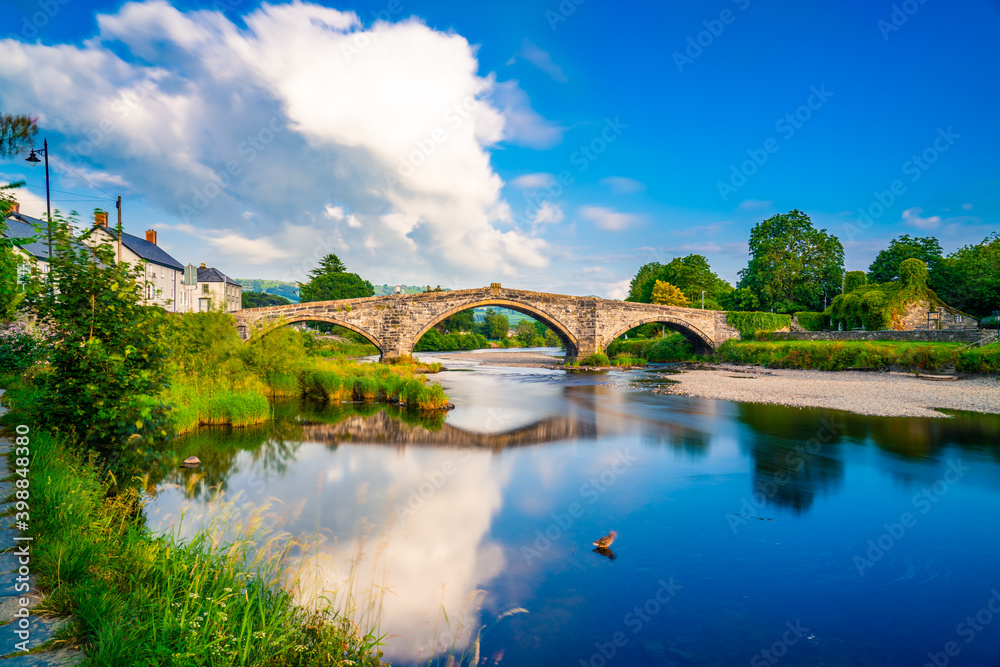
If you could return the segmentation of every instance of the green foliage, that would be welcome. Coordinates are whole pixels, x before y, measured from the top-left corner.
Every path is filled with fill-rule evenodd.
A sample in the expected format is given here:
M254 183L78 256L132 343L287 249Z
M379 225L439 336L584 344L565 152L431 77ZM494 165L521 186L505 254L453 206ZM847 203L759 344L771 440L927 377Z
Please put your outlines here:
M666 363L695 360L701 358L695 352L692 344L682 335L676 332L672 332L664 336L646 339L633 339L625 340L620 338L612 342L607 349L607 354L613 358L623 355L634 358L640 358L652 363Z
M892 240L889 247L880 251L869 268L867 277L871 282L880 283L892 282L899 279L901 275L899 269L900 265L904 260L915 258L923 261L929 270L933 271L942 258L943 252L938 240L933 237L914 237L904 234ZM851 291L858 286L846 287L844 291Z
M974 373L1000 373L1000 343L995 343L981 347L967 348L959 351L955 366L958 371Z
M954 363L959 344L882 343L857 341L790 341L770 342L729 340L714 353L718 361L777 368L814 369L832 371L851 369L885 368L891 366L935 370Z
M414 346L414 351L435 351L468 350L486 348L490 347L489 342L480 334L466 334L460 333L442 334L432 327Z
M793 314L799 326L808 331L820 331L829 328L829 320L826 314L822 312L816 312L800 311Z
M721 305L728 297L733 288L729 283L719 278L712 270L706 258L701 255L692 254L682 257L673 259L665 265L655 262L647 264L640 268L630 285L630 290L626 301L652 303L654 289L656 281L661 281L677 287L694 307L701 307L702 290L705 291L705 309L721 309Z
M475 324L475 317L473 309L469 309L454 314L442 320L437 327L441 331L446 333L467 332L472 332Z
M374 289L370 282L364 280L355 273L348 273L345 266L335 254L329 254L320 261L319 266L310 272L310 280L301 285L300 294L302 302L335 300L368 297L374 295Z
M30 117L22 114L12 114L0 113L0 157L12 157L18 155L32 146L37 132L37 118Z
M784 214L776 215L755 225L750 234L749 247L751 257L748 267L740 272L739 288L749 289L759 300L759 308L784 313L800 310L816 310L824 304L824 295L839 294L842 283L844 251L839 239L823 230L816 230L808 216L798 209Z
M726 311L727 324L740 332L742 338L749 338L761 332L771 332L790 327L791 323L791 316L786 314L768 313L769 312Z
M523 320L515 327L515 337L523 347L539 347L545 344L544 336L539 331L539 325L544 328L541 323L528 320Z
M662 305L667 305L684 307L688 306L688 300L680 289L673 285L656 279L651 295L650 303Z
M938 263L931 275L930 284L939 296L950 305L979 318L991 315L993 311L1000 310L1000 233L995 232L980 243L960 248Z
M46 334L38 327L31 327L22 323L15 323L9 326L0 326L0 372L9 373L21 373L45 356L47 345Z
M623 353L615 356L611 361L613 366L629 367L632 366L646 366L646 360L640 357L634 357Z
M510 326L507 316L502 314L491 308L486 310L485 321L485 334L488 339L493 340L506 340L509 334Z
M601 352L597 352L588 356L579 362L581 366L602 367L606 367L611 365L611 361L607 355Z
M845 274L844 287L844 293L853 291L862 287L868 284L868 275L862 271L850 271Z
M292 303L287 298L278 295L262 292L242 291L242 306L244 309L251 308L285 305Z
M167 408L159 398L167 382L168 343L165 334L166 313L157 307L142 305L144 267L115 262L115 250L109 244L91 248L84 244L89 232L78 238L73 235L71 223L57 214L54 232L54 249L49 276L59 288L53 291L40 277L33 278L28 303L38 321L52 331L49 372L42 376L46 395L46 410L38 416L39 423L82 444L106 452L121 449L129 435L140 434L149 442L163 441L168 435Z
M12 209L15 202L12 191L22 186L24 182L20 181L0 186L0 321L10 321L14 319L18 308L24 299L25 291L18 278L19 267L26 262L15 250L15 244L28 239L12 239L7 237L8 227L6 223L6 219Z
M920 300L927 300L932 307L944 307L944 303L927 284L928 273L925 265L920 259L905 259L898 267L902 277L895 282L879 284L875 283L864 285L850 292L837 296L826 312L833 323L840 323L847 329L863 327L867 330L904 329L903 317L909 305Z

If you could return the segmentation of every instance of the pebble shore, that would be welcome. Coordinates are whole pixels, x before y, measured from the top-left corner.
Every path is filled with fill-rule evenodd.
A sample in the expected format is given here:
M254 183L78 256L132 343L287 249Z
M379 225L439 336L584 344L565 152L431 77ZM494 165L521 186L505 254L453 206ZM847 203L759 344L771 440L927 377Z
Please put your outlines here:
M967 377L952 381L942 381L900 372L884 373L865 371L832 371L775 369L719 364L693 367L668 377L676 383L653 390L659 393L673 394L728 401L837 409L865 415L884 416L948 417L934 408L1000 414L1000 377ZM434 358L443 362L454 361L490 366L549 367L559 363L558 358L536 352L498 351L436 353Z

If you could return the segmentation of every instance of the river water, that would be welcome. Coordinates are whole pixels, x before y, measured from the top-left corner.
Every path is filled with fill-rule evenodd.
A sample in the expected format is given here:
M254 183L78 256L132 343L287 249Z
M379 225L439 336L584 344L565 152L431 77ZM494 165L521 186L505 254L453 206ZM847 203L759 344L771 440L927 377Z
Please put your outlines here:
M217 512L209 486L245 510L267 506L265 518L294 536L320 535L324 542L301 562L306 596L336 589L345 600L347 579L363 620L378 616L387 659L398 665L473 664L534 665L1000 665L1000 417L964 413L947 419L873 418L832 411L733 403L651 393L671 376L654 372L567 373L541 369L460 367L435 375L457 407L449 414L428 420L373 406L320 407L292 402L277 404L275 421L262 429L201 431L183 445L202 459L202 484L190 485L193 470L169 471L147 510L152 526L169 531L182 511L192 518ZM618 534L609 551L595 552L591 542L613 530Z

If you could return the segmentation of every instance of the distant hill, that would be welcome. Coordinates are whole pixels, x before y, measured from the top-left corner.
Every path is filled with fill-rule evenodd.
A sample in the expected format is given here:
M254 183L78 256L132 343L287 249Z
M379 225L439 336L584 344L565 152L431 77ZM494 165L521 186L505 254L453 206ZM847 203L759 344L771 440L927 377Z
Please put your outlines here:
M247 291L260 292L282 296L295 303L299 302L299 287L297 283L284 281L261 279L252 279L236 278L235 280Z
M530 322L535 322L534 318L517 311L502 307L494 306L492 309L507 317L511 328L515 328L521 320L526 320ZM480 322L485 321L485 315L488 307L481 307L473 309L475 321Z

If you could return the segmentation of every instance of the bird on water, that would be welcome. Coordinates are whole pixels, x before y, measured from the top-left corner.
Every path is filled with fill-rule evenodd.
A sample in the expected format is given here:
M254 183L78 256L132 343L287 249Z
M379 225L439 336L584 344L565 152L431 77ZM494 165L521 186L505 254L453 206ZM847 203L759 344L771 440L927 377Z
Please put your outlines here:
M593 542L593 545L599 548L608 548L614 541L617 536L616 532L612 530L609 534Z

